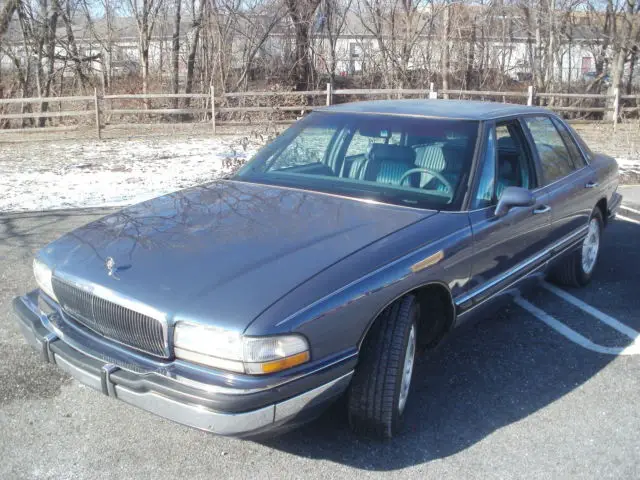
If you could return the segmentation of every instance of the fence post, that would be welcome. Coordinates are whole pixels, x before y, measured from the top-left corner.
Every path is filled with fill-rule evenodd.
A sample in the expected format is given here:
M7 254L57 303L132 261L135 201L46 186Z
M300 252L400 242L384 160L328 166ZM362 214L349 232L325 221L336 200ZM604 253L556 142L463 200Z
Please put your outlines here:
M326 105L329 106L332 104L332 98L333 90L332 85L331 83L327 83L326 88Z
M435 86L434 82L430 82L428 97L426 98L431 99L436 99L438 98L437 93L437 91L435 91Z
M215 111L215 97L214 86L215 85L211 84L210 89L211 104L212 126L213 133L215 136L216 132L216 128Z
M528 86L527 105L529 106L533 106L534 96L534 87L532 86Z
M94 94L95 116L95 121L97 136L99 140L101 139L101 135L100 114L99 101L97 92L97 88L94 88Z
M620 91L618 87L614 88L614 95L613 116L613 122L614 128L615 128L618 122L619 115L620 95Z

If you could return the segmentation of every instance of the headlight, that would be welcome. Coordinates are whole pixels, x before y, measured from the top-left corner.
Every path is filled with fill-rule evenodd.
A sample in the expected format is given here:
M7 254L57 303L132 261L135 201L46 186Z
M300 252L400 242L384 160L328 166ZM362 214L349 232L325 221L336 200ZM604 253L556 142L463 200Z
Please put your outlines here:
M50 297L56 301L58 301L53 290L52 283L52 271L45 263L38 259L34 257L33 264L33 268L35 279L40 289Z
M266 337L245 337L237 333L218 328L192 324L184 322L178 322L175 327L174 334L174 349L176 357L182 359L226 370L251 374L263 374L274 373L307 362L310 358L309 347L305 338L299 335L282 335Z

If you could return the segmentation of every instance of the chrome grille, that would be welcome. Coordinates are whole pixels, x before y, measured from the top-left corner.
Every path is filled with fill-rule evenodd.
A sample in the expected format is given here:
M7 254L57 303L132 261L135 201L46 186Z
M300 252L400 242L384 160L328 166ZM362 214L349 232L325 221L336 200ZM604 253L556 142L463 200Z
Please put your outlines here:
M54 292L59 301L64 312L76 322L94 331L107 338L156 356L168 357L163 326L161 322L156 319L104 299L57 278L52 278Z

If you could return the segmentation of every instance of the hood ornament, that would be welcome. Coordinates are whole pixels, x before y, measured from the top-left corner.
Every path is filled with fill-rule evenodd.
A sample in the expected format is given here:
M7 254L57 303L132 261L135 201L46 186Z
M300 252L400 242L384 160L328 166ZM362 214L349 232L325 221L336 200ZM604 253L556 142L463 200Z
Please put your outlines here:
M129 265L117 266L115 261L113 257L106 257L104 265L107 271L107 275L119 281L118 273L127 270L132 267L129 263Z
M114 276L117 270L116 264L115 260L111 257L107 257L105 261L105 267L109 276Z

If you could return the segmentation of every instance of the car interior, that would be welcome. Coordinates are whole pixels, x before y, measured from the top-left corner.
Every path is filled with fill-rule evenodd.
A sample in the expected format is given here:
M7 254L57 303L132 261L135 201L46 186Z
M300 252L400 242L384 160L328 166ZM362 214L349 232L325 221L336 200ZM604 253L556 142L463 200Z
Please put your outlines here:
M470 156L466 138L433 138L417 137L403 134L397 139L398 143L390 143L391 135L378 129L375 134L358 131L360 135L370 139L363 152L349 155L340 152L349 150L348 139L339 147L337 153L332 154L328 147L321 161L275 169L291 173L300 173L366 181L384 185L405 186L445 192L456 188L466 160Z

